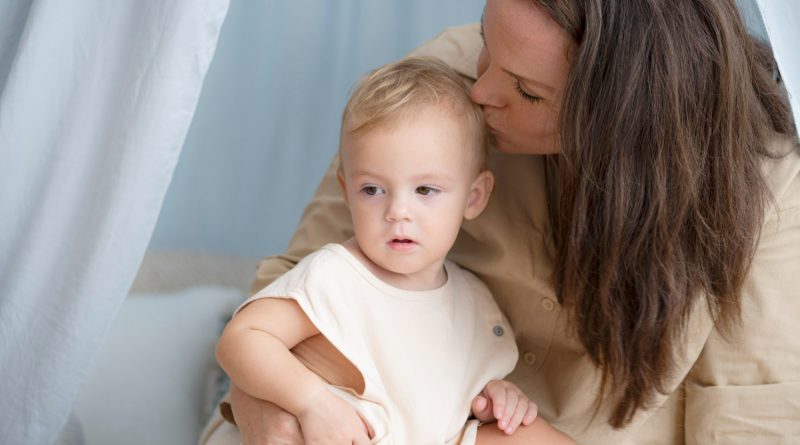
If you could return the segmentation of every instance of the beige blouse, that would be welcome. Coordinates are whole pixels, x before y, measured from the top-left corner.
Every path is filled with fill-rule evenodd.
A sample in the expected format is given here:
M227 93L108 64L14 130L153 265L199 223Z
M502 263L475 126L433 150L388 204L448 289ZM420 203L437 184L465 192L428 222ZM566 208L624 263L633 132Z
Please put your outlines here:
M493 153L489 162L497 182L487 210L477 219L465 223L449 258L484 279L513 327L521 357L511 377L538 405L541 416L582 443L591 444L759 444L800 443L800 236L800 148L787 139L774 140L788 155L765 165L769 186L777 204L768 211L756 255L743 290L743 322L735 337L726 342L714 327L703 304L692 313L683 357L669 386L671 394L659 398L652 410L640 411L629 425L616 431L605 422L611 406L602 406L600 414L592 419L593 403L598 390L600 374L585 355L585 350L568 327L566 315L557 301L551 277L554 260L544 184L544 160L541 156ZM305 212L286 253L263 259L251 290L257 291L295 265L301 258L329 242L340 242L352 236L351 222L336 180L335 160ZM433 55L441 58L467 77L474 80L481 41L477 24L449 29L415 51L414 55ZM318 362L337 362L319 343L305 354Z

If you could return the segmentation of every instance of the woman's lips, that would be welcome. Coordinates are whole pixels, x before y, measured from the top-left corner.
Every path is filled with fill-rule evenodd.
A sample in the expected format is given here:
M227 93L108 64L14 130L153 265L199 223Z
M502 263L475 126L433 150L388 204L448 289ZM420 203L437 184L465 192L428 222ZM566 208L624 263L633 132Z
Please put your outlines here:
M493 113L487 112L484 108L484 114L486 125L490 132L494 133L498 133L499 132L495 124L496 124L497 119L494 117L496 117Z

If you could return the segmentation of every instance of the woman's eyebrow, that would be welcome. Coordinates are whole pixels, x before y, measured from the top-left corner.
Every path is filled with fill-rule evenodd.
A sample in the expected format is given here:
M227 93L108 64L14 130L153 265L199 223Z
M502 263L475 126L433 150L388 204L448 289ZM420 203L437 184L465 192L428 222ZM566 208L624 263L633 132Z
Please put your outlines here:
M555 88L538 81L519 75L508 70L504 68L502 68L503 71L512 76L524 82L524 83L528 83L536 86L550 92L554 92Z
M533 85L537 86L550 92L554 92L555 88L530 78L520 75L509 70L503 67L502 70L511 76L517 79ZM486 40L484 30L484 15L482 12L480 22L480 35L483 42L484 46L486 46Z

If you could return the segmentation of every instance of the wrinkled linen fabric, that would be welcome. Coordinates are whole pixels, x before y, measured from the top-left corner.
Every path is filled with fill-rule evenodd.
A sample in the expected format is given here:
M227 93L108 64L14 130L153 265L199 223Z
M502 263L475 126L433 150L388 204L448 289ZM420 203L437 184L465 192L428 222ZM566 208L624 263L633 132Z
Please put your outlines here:
M0 392L4 398L0 419L3 444L52 444L66 421L82 381L130 287L150 239L167 188L172 177L228 7L229 0L118 0L113 2L40 0L12 0L0 3L0 237Z

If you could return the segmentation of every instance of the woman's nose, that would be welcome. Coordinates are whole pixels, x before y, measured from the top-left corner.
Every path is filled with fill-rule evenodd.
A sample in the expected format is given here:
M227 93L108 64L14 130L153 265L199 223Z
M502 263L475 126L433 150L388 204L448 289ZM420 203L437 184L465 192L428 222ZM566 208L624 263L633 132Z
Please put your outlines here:
M470 97L473 102L482 106L486 106L498 108L502 105L501 99L497 92L497 80L494 74L495 69L491 66L488 53L484 46L481 52L478 60L477 69L478 77L470 91Z

